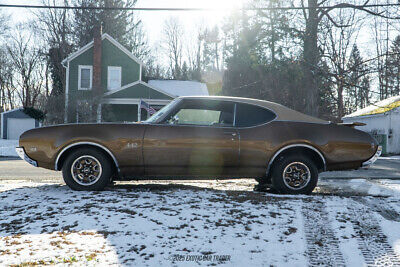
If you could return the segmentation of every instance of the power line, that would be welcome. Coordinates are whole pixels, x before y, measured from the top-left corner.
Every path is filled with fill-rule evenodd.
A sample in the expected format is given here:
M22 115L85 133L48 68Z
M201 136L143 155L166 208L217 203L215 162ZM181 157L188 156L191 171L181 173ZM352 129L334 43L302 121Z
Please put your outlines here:
M153 8L145 7L107 7L85 6L61 6L53 5L49 6L41 5L27 5L5 4L0 4L0 7L9 8L17 8L40 9L62 9L85 10L115 10L138 11L211 11L220 10L223 8L167 8L157 7ZM296 10L321 9L350 9L348 8L357 9L373 8L384 7L400 7L400 3L388 3L386 4L371 4L363 5L341 4L336 5L332 6L308 7L298 7L294 6L290 7L258 7L242 8L238 8L238 10L252 11L271 10Z

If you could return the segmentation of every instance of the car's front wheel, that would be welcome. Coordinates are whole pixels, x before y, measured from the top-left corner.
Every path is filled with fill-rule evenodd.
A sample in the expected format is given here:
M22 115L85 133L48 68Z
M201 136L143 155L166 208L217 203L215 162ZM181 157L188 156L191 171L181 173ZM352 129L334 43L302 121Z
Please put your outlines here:
M272 187L279 192L285 194L309 194L313 191L317 184L318 180L318 170L314 162L305 155L289 155L281 158L273 165L272 169L272 173L271 177Z
M65 183L72 189L82 191L82 190L95 191L104 189L110 181L112 174L112 166L106 155L97 149L87 148L76 150L69 154L64 162L62 170Z

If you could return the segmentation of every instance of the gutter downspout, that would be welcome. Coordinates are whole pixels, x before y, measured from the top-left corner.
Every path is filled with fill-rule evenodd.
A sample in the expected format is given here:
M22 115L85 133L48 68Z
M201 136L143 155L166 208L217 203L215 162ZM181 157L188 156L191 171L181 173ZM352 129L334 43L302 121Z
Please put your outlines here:
M66 68L66 84L65 93L64 114L64 123L68 123L68 110L69 92L69 61L67 61L67 66L62 62L63 67Z
M93 107L93 114L94 112L96 122L101 122L101 101L103 93L101 81L102 69L102 30L101 25L97 25L94 30L93 53L93 89L92 87L94 104Z

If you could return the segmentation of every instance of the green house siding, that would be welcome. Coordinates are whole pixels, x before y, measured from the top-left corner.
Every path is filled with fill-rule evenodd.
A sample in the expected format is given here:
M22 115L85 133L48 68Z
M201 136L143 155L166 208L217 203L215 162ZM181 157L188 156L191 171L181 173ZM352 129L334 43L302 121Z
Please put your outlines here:
M102 85L105 90L107 89L107 78L108 66L116 66L121 67L122 71L121 76L121 86L129 84L139 80L140 78L140 64L131 58L125 53L113 44L107 39L103 39L102 46Z
M88 50L69 62L69 93L71 94L75 94L78 92L80 93L76 96L84 95L82 96L88 96L92 94L90 90L78 90L78 81L79 73L78 75L79 65L93 65L93 48L88 49Z
M106 97L107 98L120 98L151 99L162 99L169 100L173 98L169 96L160 92L149 87L144 84L137 84L117 92Z
M101 81L104 92L107 92L108 74L108 66L116 66L121 67L121 86L122 86L138 81L140 78L140 64L135 61L113 44L107 39L103 39L102 44L102 77ZM72 94L77 91L78 91L84 95L88 95L91 94L91 90L85 91L78 90L78 75L79 65L93 65L93 48L91 48L86 51L80 55L69 62L69 92Z
M143 82L138 83L141 79L141 67L140 63L136 61L132 55L126 52L126 50L119 45L108 35L103 36L102 40L101 71L101 83L104 93L110 92L107 90L108 82L108 67L121 67L121 87L134 83L134 85L110 95L103 95L104 103L101 109L101 116L103 121L110 122L114 122L137 121L137 104L121 104L117 98L126 99L146 99L169 100L173 98L150 87ZM78 90L79 66L93 66L93 46L84 51L68 62L68 99L67 122L76 122L78 102L81 101L90 103L93 97L93 90ZM147 118L146 110L142 110L142 121ZM107 103L107 99L114 99L112 104Z

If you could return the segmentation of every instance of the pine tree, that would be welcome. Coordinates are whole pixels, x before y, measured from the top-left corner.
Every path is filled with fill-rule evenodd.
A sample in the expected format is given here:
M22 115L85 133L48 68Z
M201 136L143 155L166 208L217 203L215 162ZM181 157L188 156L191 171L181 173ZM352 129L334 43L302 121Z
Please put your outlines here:
M356 44L354 44L351 52L349 61L347 65L347 74L345 78L345 83L346 97L345 99L346 107L345 107L348 113L356 110L356 109L364 107L369 101L370 90L369 83L369 78L367 75L368 69L362 58L359 50Z
M397 36L392 45L389 52L389 56L386 62L387 66L386 69L388 70L386 74L388 76L386 80L388 81L388 90L390 95L388 96L393 96L400 95L400 35L398 36Z
M285 38L289 36L291 33L289 26L289 22L286 13L279 10L272 9L267 11L260 10L256 12L258 12L258 16L255 17L255 23L260 29L261 34L260 35L259 45L264 48L262 52L259 56L265 61L274 61L282 57L285 49L283 47ZM259 0L255 0L254 3L258 6L262 7L268 5L265 7L272 8L278 8L286 5L285 1L279 0L273 0L267 1Z
M203 65L206 69L219 71L221 68L221 61L220 46L221 40L219 32L219 28L216 26L211 29L205 29L202 35L201 34L201 38L203 42Z
M104 10L80 9L74 11L74 32L75 42L80 48L93 40L93 32L96 26L101 25L103 33L108 33L120 43L134 53L139 58L143 58L148 55L149 51L140 20L136 17L132 11L122 10ZM136 4L137 0L75 0L75 6L92 7L123 7L127 8L132 7Z
M181 80L189 80L189 69L187 64L185 60L182 66L181 75L182 76L178 78Z
M359 108L364 108L370 104L371 95L370 88L370 79L368 76L364 76L361 82L361 86L358 94L359 102Z

